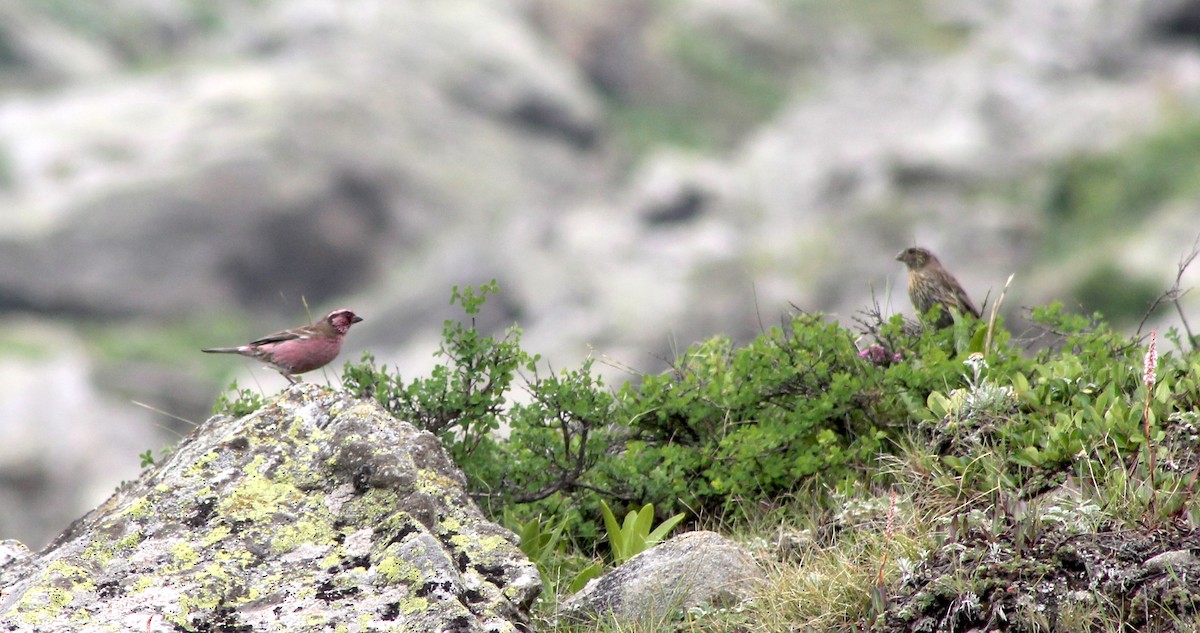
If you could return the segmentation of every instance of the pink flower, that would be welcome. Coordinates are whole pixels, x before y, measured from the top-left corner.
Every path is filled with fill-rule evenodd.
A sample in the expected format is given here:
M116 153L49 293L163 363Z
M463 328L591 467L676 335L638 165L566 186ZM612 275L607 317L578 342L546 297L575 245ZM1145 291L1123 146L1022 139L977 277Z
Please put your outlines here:
M1156 380L1157 355L1156 350L1156 334L1155 330L1151 330L1149 340L1149 344L1144 361L1144 369L1143 380L1149 390L1154 387Z
M866 349L860 351L858 356L874 364L883 364L896 363L902 361L902 355L899 353L891 353L883 346L876 344L872 344Z

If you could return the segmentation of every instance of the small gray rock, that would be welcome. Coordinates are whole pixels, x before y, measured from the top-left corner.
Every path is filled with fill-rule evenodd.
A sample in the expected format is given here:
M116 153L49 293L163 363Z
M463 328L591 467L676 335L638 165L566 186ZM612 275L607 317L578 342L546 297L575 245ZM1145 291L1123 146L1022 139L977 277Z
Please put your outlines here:
M1152 572L1161 572L1187 565L1195 565L1198 561L1196 556L1190 551L1185 549L1183 550L1174 550L1161 553L1150 558L1145 561L1142 566L1145 571Z
M748 599L765 579L765 575L745 549L721 535L706 531L696 531L677 536L636 556L607 574L588 583L585 588L565 602L559 616L568 620L593 621L605 616L622 621L656 621L675 611L699 607L730 607Z

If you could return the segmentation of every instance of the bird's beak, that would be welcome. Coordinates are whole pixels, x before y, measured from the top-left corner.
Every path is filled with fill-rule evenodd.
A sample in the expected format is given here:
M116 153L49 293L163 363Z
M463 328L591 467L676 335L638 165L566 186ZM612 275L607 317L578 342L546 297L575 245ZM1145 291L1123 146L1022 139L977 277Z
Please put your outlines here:
M359 316L356 315L352 318L351 323L357 323L363 321L363 318Z
M895 258L896 261L903 261L904 253L904 251L900 251Z

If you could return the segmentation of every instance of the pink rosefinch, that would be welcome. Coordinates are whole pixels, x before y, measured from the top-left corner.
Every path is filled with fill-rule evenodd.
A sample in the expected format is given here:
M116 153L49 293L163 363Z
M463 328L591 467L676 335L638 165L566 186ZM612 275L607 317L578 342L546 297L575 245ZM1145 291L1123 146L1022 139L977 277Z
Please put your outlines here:
M942 306L933 324L936 328L945 328L953 323L953 312L957 312L961 315L969 315L979 318L980 313L956 279L944 269L937 257L928 250L920 247L911 247L898 254L896 259L906 264L908 271L908 288L911 301L919 316L924 319L935 305Z
M338 309L309 325L283 331L266 336L239 347L213 348L200 350L209 353L232 353L254 358L269 365L281 373L292 384L296 383L295 375L319 368L331 362L339 353L345 335L352 324L364 320L348 309Z

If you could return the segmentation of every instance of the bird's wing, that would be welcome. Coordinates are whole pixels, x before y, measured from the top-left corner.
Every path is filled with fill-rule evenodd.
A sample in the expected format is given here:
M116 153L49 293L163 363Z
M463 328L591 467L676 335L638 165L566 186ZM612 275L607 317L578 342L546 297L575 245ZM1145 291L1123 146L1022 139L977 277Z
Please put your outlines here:
M305 339L310 337L310 333L304 328L298 328L283 331L272 334L253 341L248 345L255 346L286 341L290 340Z

